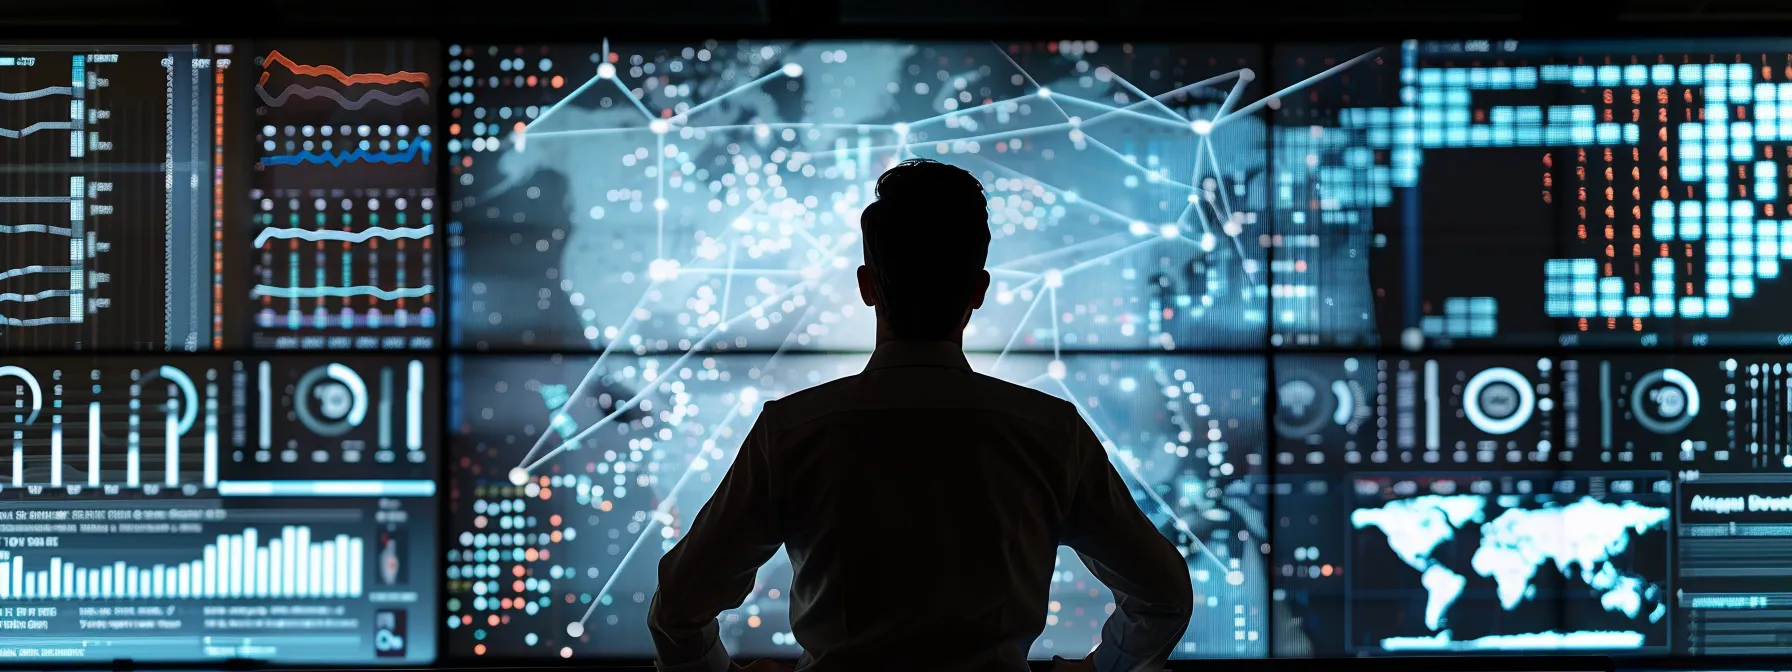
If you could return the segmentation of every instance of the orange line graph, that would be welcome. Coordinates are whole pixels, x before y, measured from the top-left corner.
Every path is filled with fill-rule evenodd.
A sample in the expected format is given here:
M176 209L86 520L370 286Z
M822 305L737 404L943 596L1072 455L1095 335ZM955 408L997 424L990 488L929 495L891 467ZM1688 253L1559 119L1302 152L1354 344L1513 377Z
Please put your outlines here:
M325 76L333 78L345 85L366 84L379 84L386 85L407 82L429 85L429 76L425 73L402 71L388 74L376 73L349 75L333 66L325 65L321 66L303 65L296 63L282 54L277 49L269 53L263 60L264 71L261 76L260 83L265 84L270 74L265 69L277 63L298 75Z

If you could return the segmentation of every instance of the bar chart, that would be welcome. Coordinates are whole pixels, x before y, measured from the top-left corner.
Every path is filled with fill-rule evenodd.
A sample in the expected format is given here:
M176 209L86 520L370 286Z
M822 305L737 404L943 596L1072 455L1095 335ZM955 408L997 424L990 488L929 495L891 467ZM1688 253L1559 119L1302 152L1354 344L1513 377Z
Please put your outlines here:
M277 537L263 538L255 527L238 534L218 535L214 542L205 546L199 559L173 564L137 565L121 561L99 566L84 566L55 555L41 560L18 554L0 561L0 600L306 598L357 598L363 595L365 558L364 539L343 534L320 540L308 526L284 526Z

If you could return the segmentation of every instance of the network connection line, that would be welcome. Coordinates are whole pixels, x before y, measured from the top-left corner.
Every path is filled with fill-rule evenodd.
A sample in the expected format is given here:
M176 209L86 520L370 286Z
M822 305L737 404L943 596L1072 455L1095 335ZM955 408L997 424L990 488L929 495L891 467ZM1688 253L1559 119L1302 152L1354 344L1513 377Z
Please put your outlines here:
M0 101L17 101L30 100L55 95L73 95L73 87L67 86L52 86L30 91L14 93L0 92Z
M37 122L20 130L0 128L0 137L15 139L20 139L39 131L62 130L73 130L73 122L67 121L59 121L55 122Z
M333 287L287 287L264 285L256 285L253 290L253 296L266 296L276 298L303 298L372 296L382 300L393 300L403 298L415 298L433 294L433 286L427 285L421 287L390 290L369 286Z
M41 233L62 236L72 236L72 228L58 227L42 224L26 224L24 225L0 225L0 234L12 234Z
M782 77L798 78L802 73L801 67L795 64L786 64L780 68L712 98L673 116L671 120L682 123L687 120L693 115L709 107L720 103L739 92L758 87L774 79Z
M650 384L644 387L629 400L617 406L614 411L564 440L556 447L532 462L525 460L512 472L512 482L516 480L517 472L526 475L555 456L569 449L622 414L638 405L653 388ZM731 324L752 316L754 311L750 310L727 320L719 322L668 366L667 370L675 370L691 357L705 348L712 339L727 331ZM813 288L821 283L822 275L805 279L758 303L754 309L777 304L800 290ZM824 267L851 242L847 242L836 248L817 263L817 267ZM569 399L563 407L570 405L575 397ZM586 379L590 379L594 374L588 371ZM592 370L599 368L594 363Z
M1176 529L1189 539L1205 557L1212 561L1228 578L1236 572L1221 559L1195 534L1190 526L1176 513L1175 509L1152 488L1149 483L1124 456L1118 455L1114 443L1108 434L1064 382L1060 379L1052 378L1064 395L1064 399L1070 401L1101 442L1105 450L1148 495L1174 523Z
M588 608L575 624L569 625L569 630L573 627L582 627L591 617L644 542L648 538L670 519L671 509L677 502L678 495L695 474L706 471L720 461L703 457L700 448L698 457L694 458L648 517L634 541L630 545L593 598ZM729 414L711 430L700 446L708 446L737 419L746 416L746 409L736 407L730 410Z
M300 239L308 241L337 241L349 243L362 243L374 238L389 240L400 239L421 239L434 235L434 225L426 225L421 227L401 228L374 227L355 232L324 230L310 230L287 228L265 228L256 236L253 247L260 248L272 239Z
M1333 76L1379 54L1383 48L1377 48L1312 76L1256 101L1220 118L1212 124L1216 128L1236 118L1250 115L1268 105L1270 101L1280 99Z
M1170 119L1181 125L1186 126L1188 120L1160 100L1146 93L1141 89L1110 69L1109 76L1132 94L1142 98L1145 103L1153 105Z
M567 409L572 407L572 402L580 399L585 390L598 376L604 361L621 341L621 335L628 333L637 320L637 314L645 308L650 297L659 286L660 280L651 280L635 306L630 310L626 319L618 330L618 338L612 339L606 344L595 361L576 386L572 388L566 401L550 415L549 426L554 426L568 417ZM521 464L528 464L545 445L550 433L541 432L534 444L521 460Z

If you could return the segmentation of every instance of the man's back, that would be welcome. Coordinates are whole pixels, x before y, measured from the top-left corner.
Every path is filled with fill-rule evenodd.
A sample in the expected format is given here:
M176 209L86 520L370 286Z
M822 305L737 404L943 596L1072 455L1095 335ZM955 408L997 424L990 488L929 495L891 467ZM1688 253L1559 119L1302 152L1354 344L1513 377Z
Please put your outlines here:
M819 672L903 669L917 657L941 672L1026 669L1026 651L1045 625L1049 587L1060 543L1076 547L1117 594L1182 596L1155 604L1132 599L1130 614L1116 614L1126 628L1109 627L1107 644L1140 659L1160 657L1186 627L1189 593L1186 565L1136 507L1071 403L972 372L954 343L901 342L882 345L864 373L768 403L738 460L752 460L763 511L757 517L765 532L786 545L793 565L792 630L807 653L798 669ZM704 544L679 544L662 564L662 575L709 569L708 559L680 558L681 553L701 553ZM681 611L681 596L661 594L655 601L656 622ZM717 498L735 500L747 485L725 482ZM1138 619L1160 618L1166 625L1139 629ZM1139 641L1116 642L1124 634Z

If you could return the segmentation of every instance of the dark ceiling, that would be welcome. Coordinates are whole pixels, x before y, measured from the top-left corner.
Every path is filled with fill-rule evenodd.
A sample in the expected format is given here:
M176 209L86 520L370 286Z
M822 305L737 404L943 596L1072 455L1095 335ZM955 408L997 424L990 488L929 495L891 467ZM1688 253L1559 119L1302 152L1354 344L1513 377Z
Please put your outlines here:
M180 31L194 35L288 34L325 31L428 35L509 33L520 39L576 39L630 29L688 33L694 28L709 34L780 33L793 37L828 33L915 33L966 32L992 37L1088 30L1118 37L1136 33L1154 39L1277 39L1342 38L1427 25L1441 31L1521 36L1547 32L1616 33L1657 31L1764 32L1792 29L1792 1L1772 0L1299 0L1209 2L1200 0L637 0L542 0L469 12L472 3L413 0L264 0L223 4L175 0L65 0L45 3L0 3L0 26L58 37L102 25L113 32Z

